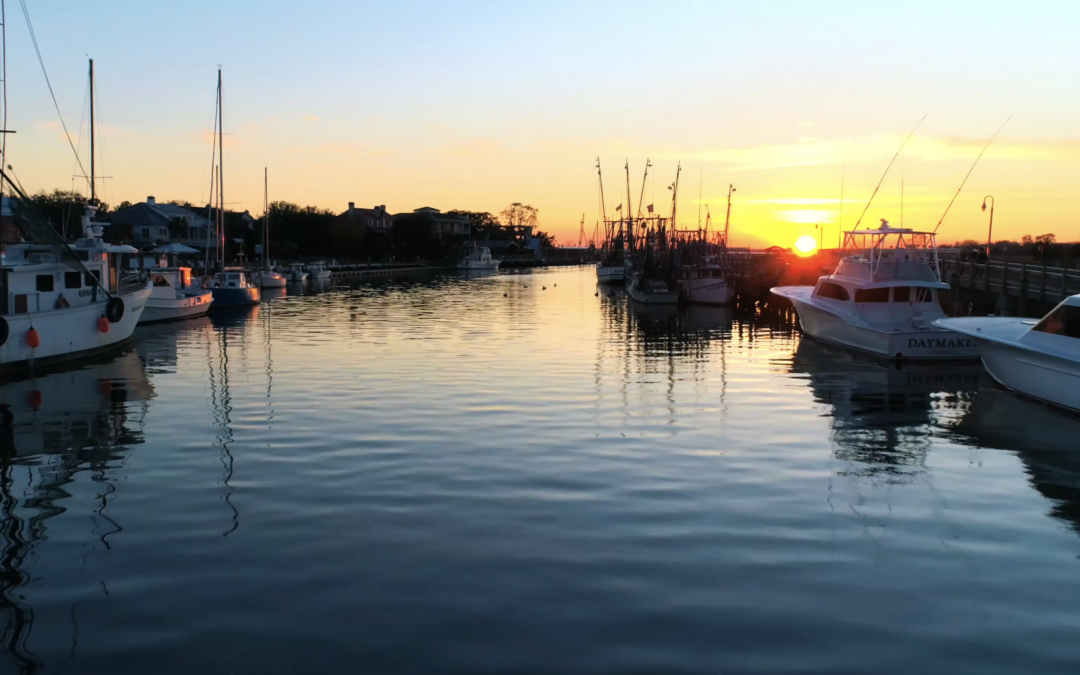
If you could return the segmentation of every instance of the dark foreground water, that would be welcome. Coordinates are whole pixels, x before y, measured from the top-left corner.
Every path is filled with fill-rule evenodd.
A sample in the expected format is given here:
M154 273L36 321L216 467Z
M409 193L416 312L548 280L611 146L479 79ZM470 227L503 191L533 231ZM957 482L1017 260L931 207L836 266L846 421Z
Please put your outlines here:
M0 587L1 673L866 673L1077 673L1080 666L1080 423L997 391L978 367L886 368L805 340L785 321L735 317L727 309L657 310L629 306L621 290L597 294L591 270L576 268L525 275L353 283L267 301L253 311L139 330L136 350L105 364L0 387Z

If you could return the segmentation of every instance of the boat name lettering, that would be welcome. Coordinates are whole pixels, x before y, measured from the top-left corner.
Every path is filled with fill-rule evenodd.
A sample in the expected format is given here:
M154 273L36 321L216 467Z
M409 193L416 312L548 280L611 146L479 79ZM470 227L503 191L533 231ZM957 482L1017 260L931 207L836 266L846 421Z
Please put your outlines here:
M910 338L908 341L908 348L973 348L978 345L973 339L967 338L936 338L922 339Z

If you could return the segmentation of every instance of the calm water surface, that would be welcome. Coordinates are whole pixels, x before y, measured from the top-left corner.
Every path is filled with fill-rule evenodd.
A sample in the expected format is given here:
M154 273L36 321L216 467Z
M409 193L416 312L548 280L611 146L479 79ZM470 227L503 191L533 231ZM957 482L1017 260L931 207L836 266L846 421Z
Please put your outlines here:
M768 673L1076 673L1080 661L1080 423L995 390L978 367L886 368L800 338L789 321L735 316L726 309L640 309L617 290L597 291L591 269L575 268L526 274L342 283L271 299L252 311L139 330L135 350L106 363L0 387L1 673L563 672Z

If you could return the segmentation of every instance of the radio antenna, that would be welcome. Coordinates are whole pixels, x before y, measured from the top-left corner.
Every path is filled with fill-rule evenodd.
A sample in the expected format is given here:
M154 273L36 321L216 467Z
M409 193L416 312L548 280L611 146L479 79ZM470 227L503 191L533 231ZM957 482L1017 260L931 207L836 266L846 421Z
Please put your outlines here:
M888 165L881 179L875 188L867 204L853 229L857 229L876 195L895 160L899 156L905 145L925 119L927 115L924 116L915 126L905 139Z
M996 138L1011 119L1011 114L987 142L975 160L957 191L948 205L941 218L933 230L935 234L944 220L967 180L983 155L994 139Z

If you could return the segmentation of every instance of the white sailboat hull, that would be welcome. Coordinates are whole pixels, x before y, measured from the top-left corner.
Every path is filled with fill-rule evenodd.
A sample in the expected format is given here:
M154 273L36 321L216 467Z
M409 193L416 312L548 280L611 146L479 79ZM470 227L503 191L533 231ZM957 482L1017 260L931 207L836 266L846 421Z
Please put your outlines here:
M773 293L791 301L796 310L802 331L815 339L889 360L946 361L976 359L979 354L975 340L951 331L931 326L922 329L908 330L897 328L881 328L850 323L842 316L815 301L811 296L812 287L781 287L772 289Z
M14 314L2 317L8 323L8 338L0 349L0 372L16 371L30 367L51 365L90 357L123 345L129 341L144 311L146 303L152 292L152 287L148 282L143 289L121 296L125 306L124 314L120 321L108 324L108 332L101 332L98 320L105 314L106 301L30 314ZM36 349L27 344L26 336L31 327L37 331L40 343Z

